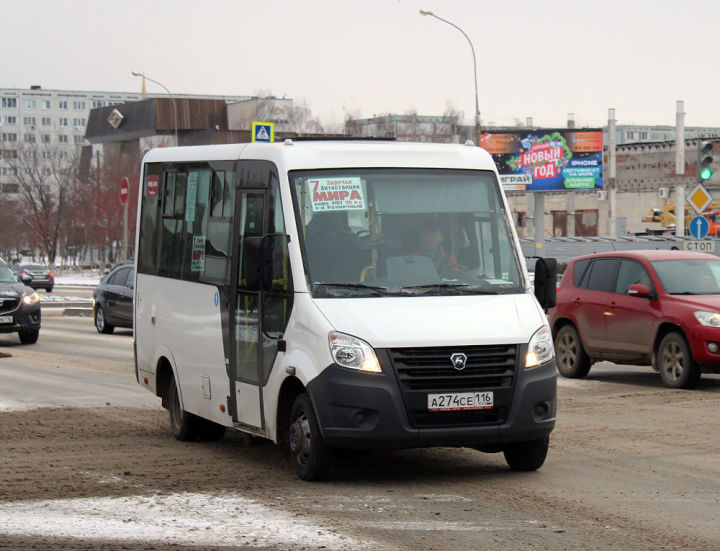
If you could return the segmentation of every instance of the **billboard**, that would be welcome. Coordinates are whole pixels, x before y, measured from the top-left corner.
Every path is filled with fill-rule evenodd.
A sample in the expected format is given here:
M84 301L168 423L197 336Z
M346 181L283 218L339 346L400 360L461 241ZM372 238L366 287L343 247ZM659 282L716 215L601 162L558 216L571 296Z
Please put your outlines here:
M480 146L491 154L497 167L505 191L558 191L595 190L603 188L603 149L601 129L519 129L515 130L483 133L480 138Z

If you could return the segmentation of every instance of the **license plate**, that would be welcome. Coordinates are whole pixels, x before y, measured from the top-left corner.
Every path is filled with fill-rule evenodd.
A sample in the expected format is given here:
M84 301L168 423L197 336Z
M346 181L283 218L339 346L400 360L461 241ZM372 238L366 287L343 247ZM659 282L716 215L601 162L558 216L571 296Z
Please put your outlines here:
M0 324L14 323L13 322L13 317L11 316L0 316Z
M452 411L475 410L492 409L494 405L494 399L493 392L488 392L483 392L450 393L438 394L428 394L428 411Z

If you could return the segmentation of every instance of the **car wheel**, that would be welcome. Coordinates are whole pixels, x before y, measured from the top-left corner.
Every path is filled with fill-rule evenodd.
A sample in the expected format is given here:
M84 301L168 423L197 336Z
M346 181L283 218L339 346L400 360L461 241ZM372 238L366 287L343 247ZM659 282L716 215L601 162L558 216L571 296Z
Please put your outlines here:
M307 394L300 394L296 398L291 409L289 436L288 440L292 464L298 477L306 481L315 481L325 479L332 463L332 450L324 443L312 405Z
M658 368L662 382L670 388L694 388L699 382L701 371L699 367L692 358L688 345L683 335L675 331L666 335L662 340L659 347L657 356Z
M94 318L96 328L99 333L104 334L111 334L114 330L114 326L108 323L105 318L105 313L103 307L98 305L96 308Z
M574 378L584 378L588 373L591 367L590 359L584 350L582 343L575 327L571 325L564 325L558 332L555 338L556 360L558 370L563 377Z
M19 331L19 337L22 344L32 344L36 343L39 337L39 329L30 329L28 330L23 330Z
M168 406L171 427L174 437L180 441L189 441L197 439L199 433L200 423L200 419L194 415L189 413L182 409L180 402L176 383L173 376L170 384Z
M514 443L510 444L504 448L503 452L506 460L511 469L515 471L533 471L538 469L543 465L546 458L549 447L549 438L547 436L534 441Z
M47 287L46 290L47 293L51 293L53 291L53 287L51 286L52 287Z

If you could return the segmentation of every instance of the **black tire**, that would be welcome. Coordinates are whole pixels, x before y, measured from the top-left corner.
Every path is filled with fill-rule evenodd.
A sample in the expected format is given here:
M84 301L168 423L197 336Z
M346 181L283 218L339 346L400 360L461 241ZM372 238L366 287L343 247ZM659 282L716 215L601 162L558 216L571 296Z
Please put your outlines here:
M659 346L657 356L657 366L662 381L667 387L678 389L688 389L697 387L701 374L701 370L692 357L687 343L683 335L677 332L670 332L663 338Z
M204 441L211 442L222 440L226 432L226 427L212 421L196 417L199 426L197 432L199 439Z
M39 337L39 329L29 329L27 330L23 330L19 331L19 337L22 344L32 344L36 343Z
M590 370L591 366L591 362L584 349L582 343L575 327L571 325L564 325L558 332L555 337L556 361L557 368L561 375L568 378L584 378Z
M534 441L514 443L506 446L503 452L506 460L511 469L515 471L534 471L538 469L543 465L546 458L549 447L549 438L547 436Z
M97 331L102 334L110 334L114 332L115 327L106 321L104 309L99 305L97 305L95 310L94 319L95 326Z
M177 387L174 376L170 383L168 399L168 408L170 419L171 428L175 438L180 441L189 441L196 440L200 433L201 426L200 419L194 415L183 410L180 403Z
M46 291L47 293L51 293L53 291L53 287L52 286L47 288L46 287Z
M292 463L296 473L299 478L306 481L315 481L322 480L327 477L332 463L333 451L324 443L311 402L308 395L304 393L297 396L291 409L288 442Z

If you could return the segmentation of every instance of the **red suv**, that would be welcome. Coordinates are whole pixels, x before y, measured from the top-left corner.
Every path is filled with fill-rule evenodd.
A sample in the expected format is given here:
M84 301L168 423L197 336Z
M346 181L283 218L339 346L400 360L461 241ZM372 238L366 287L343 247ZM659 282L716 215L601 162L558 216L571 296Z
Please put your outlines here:
M668 250L647 250L596 254L579 257L570 261L557 291L557 304L548 314L554 338L558 370L564 377L581 378L587 375L594 361L606 360L624 364L650 365L659 372L663 383L672 388L691 388L697 385L701 372L720 372L720 258L710 254Z

